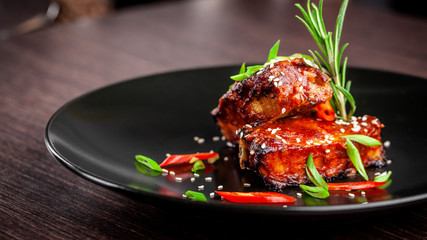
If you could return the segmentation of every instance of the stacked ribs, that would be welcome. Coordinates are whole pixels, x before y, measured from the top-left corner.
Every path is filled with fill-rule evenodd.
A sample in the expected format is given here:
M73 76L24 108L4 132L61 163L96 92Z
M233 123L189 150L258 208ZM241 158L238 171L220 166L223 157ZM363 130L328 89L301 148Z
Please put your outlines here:
M315 166L321 175L327 180L356 173L355 169L347 155L345 140L340 136L355 134L361 134L369 136L381 141L380 131L383 126L374 116L353 117L349 122L340 120L328 121L319 118L312 112L315 107L330 100L334 92L329 85L330 78L319 69L308 65L300 57L268 64L252 76L234 84L220 99L218 107L211 112L218 124L222 133L230 143L239 144L239 152L240 166L258 173L268 185L280 190L288 186L295 186L310 182L305 172L305 167L308 155L313 152ZM382 146L369 147L357 144L364 166L380 166L384 165Z

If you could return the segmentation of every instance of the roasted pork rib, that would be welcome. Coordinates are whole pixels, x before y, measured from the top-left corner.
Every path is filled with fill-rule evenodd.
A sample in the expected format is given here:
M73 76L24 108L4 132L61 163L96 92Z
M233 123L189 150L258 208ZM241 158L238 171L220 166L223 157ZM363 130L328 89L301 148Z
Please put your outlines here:
M332 97L333 92L328 82L331 79L317 68L311 67L306 64L303 59L295 58L296 59L282 61L270 64L250 77L240 82L236 82L229 91L224 94L219 101L219 106L210 112L215 118L223 134L230 143L237 144L239 140L236 131L246 124L259 124L268 122L285 117L304 113L316 106L328 100Z
M368 116L354 118L349 122L338 120L330 122L321 120L313 116L305 115L280 119L271 123L267 123L257 126L246 125L240 130L239 155L241 167L255 171L263 178L267 185L279 190L285 187L308 183L309 180L305 172L306 161L309 154L313 153L314 165L325 180L357 173L346 152L346 141L340 136L355 134L363 134L381 141L380 132L383 126L376 117ZM369 147L355 143L359 150L364 166L381 166L385 165L382 146Z

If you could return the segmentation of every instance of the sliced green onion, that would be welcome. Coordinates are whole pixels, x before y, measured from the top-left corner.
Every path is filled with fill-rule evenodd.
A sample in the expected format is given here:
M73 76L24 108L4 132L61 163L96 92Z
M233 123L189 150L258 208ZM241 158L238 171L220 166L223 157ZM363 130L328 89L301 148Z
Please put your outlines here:
M161 172L162 170L157 163L153 160L145 156L141 155L136 155L135 158L137 162L141 164L154 171L156 171Z
M277 56L280 43L280 40L278 40L275 44L270 50L267 62L271 61L271 60L276 58Z
M299 185L299 187L312 197L319 198L323 199L329 197L329 191L321 187L315 187L304 185Z
M151 169L145 165L140 163L141 162L135 161L134 164L138 172L146 176L155 177L160 175L162 173L158 171L155 171Z
M241 81L249 77L251 75L249 75L245 73L241 73L241 74L234 75L230 77L231 79L237 81Z
M193 172L197 172L198 171L203 170L205 169L205 165L204 164L201 160L198 160L194 162L193 166L191 171Z
M256 66L251 66L247 67L247 69L246 74L250 76L251 76L255 73L257 72L265 66L261 65L254 65Z
M199 192L192 191L188 190L190 191L186 191L185 194L186 195L188 199L195 201L207 202L207 200L204 194Z
M349 140L360 143L361 144L368 146L376 146L381 145L381 142L374 138L364 135L344 135L346 136L341 136L341 138L349 139Z
M318 172L314 164L313 159L313 153L310 153L310 154L307 160L306 171L307 174L309 178L316 186L324 188L326 190L328 190L328 188L327 184L322 177Z
M360 156L360 154L358 150L352 142L347 138L346 137L347 149L347 153L351 161L356 169L363 178L367 181L369 181L367 174Z
M240 69L239 74L245 73L246 69L246 64L247 63L243 62Z
M374 178L374 182L387 182L392 173L393 172L389 171L387 172L383 172L383 173L379 175Z

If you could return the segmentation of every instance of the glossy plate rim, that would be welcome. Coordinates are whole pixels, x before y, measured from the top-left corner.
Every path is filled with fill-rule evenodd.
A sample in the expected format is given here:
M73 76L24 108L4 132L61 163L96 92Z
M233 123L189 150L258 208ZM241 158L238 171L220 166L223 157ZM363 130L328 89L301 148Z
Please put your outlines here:
M57 109L47 122L44 133L44 142L50 154L60 163L73 173L91 182L113 190L117 190L122 193L130 193L149 198L153 200L159 200L191 208L194 207L204 209L243 213L252 213L265 215L302 216L317 216L324 215L333 216L338 214L361 213L368 213L405 207L415 205L426 202L427 198L427 192L414 195L374 202L370 202L367 204L351 204L318 206L291 206L287 207L271 206L251 204L245 204L209 202L205 203L175 197L141 190L125 186L121 184L105 178L101 176L97 176L77 166L71 161L62 155L55 147L50 138L49 133L52 124L58 115L71 104L84 97L107 88L133 81L172 73L189 72L199 70L208 70L232 67L240 67L236 65L225 65L223 66L202 67L196 68L184 69L146 75L116 82L91 90L70 100ZM376 71L381 73L412 77L422 79L422 77L388 71L358 67L350 67L351 69L358 70Z

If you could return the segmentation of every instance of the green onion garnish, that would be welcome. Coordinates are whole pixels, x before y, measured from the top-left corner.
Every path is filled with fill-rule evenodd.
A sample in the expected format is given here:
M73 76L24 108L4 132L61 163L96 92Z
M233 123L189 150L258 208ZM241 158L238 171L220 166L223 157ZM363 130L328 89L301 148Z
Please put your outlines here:
M307 160L306 169L305 169L308 176L312 183L316 185L315 187L304 185L299 185L300 188L310 195L317 198L325 198L329 197L328 187L327 184L318 172L315 166L314 165L313 159L313 155L311 152Z
M204 194L199 192L192 191L188 190L190 191L186 191L185 194L186 195L188 199L195 201L207 202L207 200Z
M307 162L306 169L305 169L308 176L311 181L312 182L317 186L321 187L327 190L328 190L328 188L327 184L322 177L318 172L314 164L313 159L313 153L310 153L309 158L308 156Z
M205 169L205 166L203 162L204 161L198 160L196 161L195 161L191 170L193 172L197 172Z
M323 199L329 197L329 191L321 187L316 187L304 185L299 185L299 187L312 197L319 198Z
M363 178L367 181L369 181L369 179L365 169L358 150L352 142L347 138L346 137L347 149L347 153L351 161L356 169Z
M161 172L162 170L157 163L153 160L145 156L141 155L136 155L135 158L137 162L141 164L154 171L156 171Z
M374 138L364 135L344 135L346 136L341 136L341 138L349 139L349 140L360 143L361 144L368 146L377 146L382 144L381 142Z
M346 70L348 58L346 56L341 66L341 61L343 53L348 44L347 43L340 47L340 40L346 9L348 4L348 0L343 1L337 17L334 34L326 30L322 13L323 0L320 0L318 7L309 0L307 2L307 11L299 4L295 4L297 8L301 11L303 17L296 16L306 27L314 39L320 51L309 51L317 65L334 80L329 82L334 92L333 100L331 98L331 103L339 117L345 120L349 120L356 110L356 105L354 99L350 93L351 81L346 81ZM347 101L350 105L350 110L347 115L346 105Z
M278 40L275 44L270 50L269 55L267 61L268 62L269 62L277 57L279 47L280 43L280 40Z
M392 173L393 172L389 171L387 172L383 172L383 173L379 175L374 178L374 182L387 182Z

